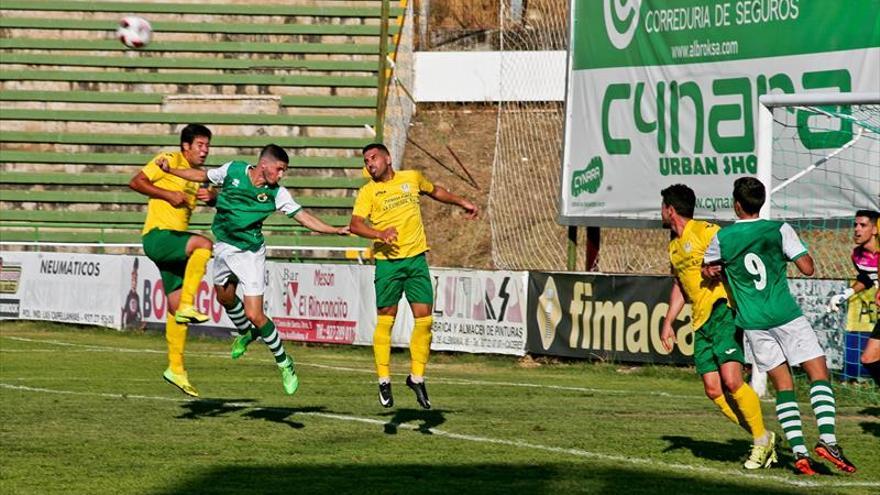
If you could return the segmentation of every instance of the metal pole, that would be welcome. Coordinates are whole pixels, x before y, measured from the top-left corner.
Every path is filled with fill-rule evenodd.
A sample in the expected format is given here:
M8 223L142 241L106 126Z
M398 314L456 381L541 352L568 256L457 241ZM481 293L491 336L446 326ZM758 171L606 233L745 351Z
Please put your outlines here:
M598 265L598 257L600 249L601 232L600 227L592 226L586 228L586 234L587 238L586 243L586 271L597 271Z
M765 203L760 211L760 218L769 219L771 214L772 170L772 147L773 109L759 102L758 107L758 125L757 156L758 160L757 167L757 179L763 183L766 191L766 199Z
M384 138L384 126L386 105L387 67L388 39L389 0L382 0L381 8L380 31L379 56L376 124L375 128L376 142L382 143Z
M568 271L576 271L577 247L577 226L572 225L567 228L568 235L567 250L567 267Z

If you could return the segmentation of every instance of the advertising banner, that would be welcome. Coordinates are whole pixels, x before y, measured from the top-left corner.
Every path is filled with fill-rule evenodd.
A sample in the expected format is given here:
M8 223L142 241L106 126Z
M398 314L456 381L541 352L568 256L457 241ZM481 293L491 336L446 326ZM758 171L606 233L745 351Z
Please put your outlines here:
M527 296L525 289L528 272L476 271L435 268L431 270L435 286L435 298L432 349L476 353L487 353L524 355L527 334L525 316Z
M0 253L0 319L17 319L20 315L20 284L22 273L22 259L12 256L10 253Z
M843 310L836 312L827 312L827 305L832 295L841 293L848 285L845 281L835 280L809 279L789 279L789 289L816 333L819 342L825 351L829 369L840 370L844 367L844 359L845 337L848 324L847 312Z
M122 290L119 277L122 259L118 257L83 254L62 253L2 252L2 283L3 317L33 320L43 320L118 328L121 322Z
M268 275L270 289L267 291L266 304L268 314L274 320L277 329L283 339L309 342L347 344L354 343L357 331L365 294L373 292L370 284L369 291L363 290L362 275L363 267L354 265L334 265L271 263Z
M697 194L696 218L733 220L732 185L736 178L757 173L756 139L759 96L767 94L876 92L880 90L880 6L876 0L853 0L842 4L836 0L572 0L565 145L561 179L560 222L565 224L620 225L646 225L659 220L659 190L674 183L687 183ZM878 197L872 186L880 177L839 172L839 159L822 165L840 183L835 186L851 195L851 204L878 207ZM794 183L785 190L792 209L809 218L851 217L851 210L812 212L809 184ZM827 147L820 138L831 133L801 129L789 145L791 157ZM852 123L831 119L839 130L852 129ZM809 125L806 112L796 120ZM876 153L880 145L876 140L869 144Z
M142 329L147 326L164 328L168 309L166 296L159 270L151 260L144 256L115 256L122 259L120 277L123 290L124 301L121 305L122 309L122 329ZM218 336L228 336L235 326L227 316L223 307L216 300L213 282L213 258L207 265L206 272L195 294L194 303L197 310L210 316L210 320L203 324L189 326L191 332L198 334L208 334ZM140 308L139 312L133 308Z
M668 351L662 346L660 335L672 285L672 277L630 276L530 272L528 283L528 303L527 316L528 332L527 351L536 354L633 362L688 364L693 354L693 335L690 304L686 305L673 326L676 330L677 341L673 352Z

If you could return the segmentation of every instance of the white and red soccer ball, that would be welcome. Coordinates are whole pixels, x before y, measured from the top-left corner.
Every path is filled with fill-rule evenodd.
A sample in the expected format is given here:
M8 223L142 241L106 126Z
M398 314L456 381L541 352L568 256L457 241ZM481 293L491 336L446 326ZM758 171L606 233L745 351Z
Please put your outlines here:
M135 16L128 16L121 19L116 33L117 37L121 43L130 48L138 49L147 46L150 42L152 34L152 28L150 24L146 19Z

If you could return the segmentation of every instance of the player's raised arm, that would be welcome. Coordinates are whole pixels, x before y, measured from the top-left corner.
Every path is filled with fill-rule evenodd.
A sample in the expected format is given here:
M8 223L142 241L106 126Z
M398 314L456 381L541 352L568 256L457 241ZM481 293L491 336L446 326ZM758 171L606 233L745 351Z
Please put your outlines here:
M806 276L812 276L815 271L814 261L808 252L806 246L802 243L794 229L788 223L784 223L780 229L782 240L782 250L789 260L793 261L800 272Z
M172 206L176 208L183 206L187 204L187 198L186 194L180 191L173 191L164 189L155 185L154 182L159 179L155 175L164 173L152 160L145 168L134 175L128 184L131 189L144 195L150 198L163 200L167 202ZM154 177L147 176L147 172L151 173Z
M465 212L465 218L470 219L474 219L478 218L479 210L477 206L467 199L451 192L442 186L435 184L433 190L426 194L430 197L435 200L448 204L456 205L462 208Z
M207 181L209 177L208 171L202 169L190 168L182 169L170 168L166 162L161 169L165 172L192 182L199 182L199 183Z
M350 232L348 227L334 227L326 223L319 218L304 210L301 209L292 217L304 226L313 231L327 234L348 235Z
M351 233L367 239L380 241L387 244L393 244L397 238L397 231L395 227L390 227L381 231L374 229L367 224L365 218L357 215L353 215L349 227L350 234Z

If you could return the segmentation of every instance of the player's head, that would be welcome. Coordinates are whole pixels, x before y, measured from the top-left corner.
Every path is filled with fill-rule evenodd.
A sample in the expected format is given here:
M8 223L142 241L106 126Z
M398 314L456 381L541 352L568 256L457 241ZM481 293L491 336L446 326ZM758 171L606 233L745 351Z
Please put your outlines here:
M759 213L766 200L766 191L764 185L756 177L741 177L734 182L734 187L733 194L735 210L738 216L753 216Z
M663 225L666 229L672 226L672 220L674 215L688 219L692 219L695 205L695 193L691 188L683 184L676 184L666 188L661 191L662 200L661 211L661 216Z
M383 143L372 143L363 147L362 152L364 164L367 171L373 180L380 180L390 172L392 163L390 153Z
M281 147L274 144L269 144L262 149L259 156L258 166L266 182L271 185L275 185L279 183L288 167L289 161L289 156Z
M204 164L210 150L210 142L212 135L211 131L205 126L198 124L189 124L182 129L180 136L180 149L184 156L191 165L200 166Z
M880 212L864 209L856 211L854 221L854 231L853 240L857 245L864 246L870 242L878 235L878 219L880 219Z

